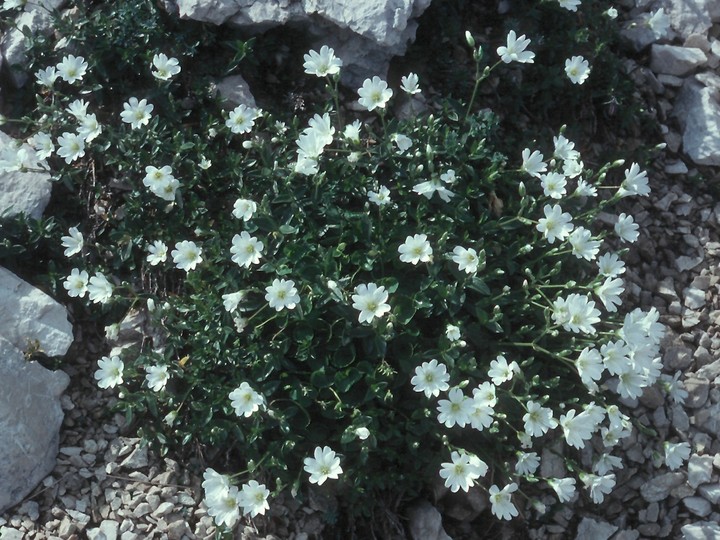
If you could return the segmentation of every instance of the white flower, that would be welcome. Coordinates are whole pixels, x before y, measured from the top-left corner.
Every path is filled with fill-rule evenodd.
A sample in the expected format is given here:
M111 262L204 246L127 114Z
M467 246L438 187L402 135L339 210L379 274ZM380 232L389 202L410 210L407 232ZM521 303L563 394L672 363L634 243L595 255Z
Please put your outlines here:
M534 59L535 53L530 51L525 51L526 47L530 44L531 40L530 39L526 39L524 34L518 38L514 30L510 30L507 36L506 46L502 46L497 49L497 53L501 58L504 63L510 63L514 61L521 63L533 63Z
M605 453L603 453L593 465L593 472L597 474L602 476L615 469L623 469L622 458Z
M671 470L675 470L680 467L685 460L689 459L691 451L691 449L689 442L673 443L666 441L663 444L665 456L665 463Z
M108 302L112 298L113 289L112 285L102 273L97 272L89 281L87 289L90 301L103 304Z
M585 446L585 442L591 438L595 426L590 422L587 413L581 413L576 416L576 411L572 409L564 415L560 416L559 423L563 430L567 444L575 448L581 449Z
M149 388L156 392L158 392L164 389L169 378L168 369L167 365L159 365L157 366L148 366L146 369L146 381Z
M434 359L429 362L424 362L415 369L415 375L410 382L414 385L413 390L417 392L423 392L428 398L432 396L437 397L441 391L446 391L449 387L448 382L450 377L446 370L446 366Z
M558 0L559 5L563 8L570 11L575 12L577 11L577 7L581 4L581 0Z
M212 161L203 156L201 160L198 165L201 169L205 170L209 169L212 165Z
M603 255L599 258L597 263L598 265L600 275L608 277L615 277L625 272L625 264L616 253L611 252Z
M564 175L554 172L541 175L541 186L543 189L544 195L556 199L562 199L566 192L567 181Z
M436 191L444 202L448 202L456 194L443 186L443 183L450 185L454 184L457 180L454 170L450 169L445 173L441 174L439 179L435 176L433 176L430 181L423 182L418 184L413 187L413 191L424 196L429 200Z
M612 19L616 19L618 16L618 12L616 8L612 7L606 10L603 14L607 16L608 18Z
M87 114L88 102L81 99L76 99L69 104L67 111L79 121L81 121Z
M664 13L664 9L661 8L656 11L651 13L647 19L646 24L653 32L656 39L659 39L665 36L670 26L670 18Z
M558 497L559 502L563 503L571 500L575 493L576 488L575 487L576 482L574 478L551 478L546 480L556 493Z
M240 104L229 113L229 117L225 124L231 131L231 132L236 134L249 132L253 128L255 119L259 115L259 111L253 107L248 107L244 104Z
M160 240L155 240L152 244L148 246L148 254L146 258L147 262L153 266L155 266L167 260L168 249L165 243Z
M515 471L519 474L525 476L534 474L540 464L540 460L536 452L532 452L528 453L524 452L517 452L518 458L515 467Z
M304 459L304 470L310 474L309 482L321 485L328 479L337 479L339 474L343 473L340 463L340 458L336 456L336 453L327 446L322 448L318 447L314 450L314 457L309 457Z
M180 241L175 244L175 249L171 253L174 262L177 268L188 272L195 269L197 265L203 261L202 256L202 249L197 246L193 241Z
M618 196L623 197L633 195L648 196L651 191L648 184L648 179L646 171L641 171L637 163L632 163L630 169L625 170L625 177L618 191Z
M277 311L280 311L285 308L290 309L294 309L299 301L300 303L300 297L296 288L293 280L278 279L274 279L273 283L264 289L266 290L265 300L269 302L269 306Z
M417 94L421 92L418 84L419 82L419 78L417 74L411 72L406 76L401 77L401 89L408 94L411 95Z
M556 239L563 240L568 237L574 226L572 223L572 217L568 212L563 213L562 209L558 204L551 206L546 204L543 209L545 217L540 219L535 228L542 234L551 245Z
M246 294L244 291L239 291L234 293L230 293L222 295L224 309L231 313L236 310L240 302L245 298Z
M164 186L170 183L175 179L172 173L172 170L170 166L164 166L159 169L153 166L145 167L146 174L143 180L143 184L154 192L158 190L162 190Z
M48 88L52 87L55 82L59 76L54 65L43 69L38 70L35 74L36 79L39 84Z
M615 485L616 480L614 474L599 476L592 474L585 474L581 473L580 478L585 487L589 489L591 497L596 504L602 503L605 495L611 492Z
M497 517L501 519L509 520L518 515L518 510L513 504L511 499L514 492L517 491L518 487L516 483L511 483L500 490L497 485L492 485L489 490L489 497L491 504L491 512Z
M167 201L174 201L176 197L176 190L180 187L180 183L175 177L168 179L161 183L157 183L150 186L150 191L157 196Z
M374 317L379 318L391 310L387 302L389 295L384 286L379 287L374 283L370 283L366 285L364 284L358 285L355 289L355 293L352 297L353 302L352 307L360 311L358 319L360 323L365 322L371 323Z
M488 376L491 377L493 384L497 386L501 385L504 382L511 380L515 373L520 373L520 368L516 361L512 361L509 365L504 355L498 355L495 360L490 361L490 368L488 372Z
M665 374L661 375L661 387L666 391L675 404L684 404L685 400L688 396L688 393L682 385L680 379L683 374L681 371L677 371L673 377Z
M439 413L437 418L439 422L450 428L456 424L463 428L469 421L474 408L474 400L464 395L462 390L458 388L453 388L448 393L448 400L439 400L437 409Z
M119 356L112 356L111 358L103 357L98 360L99 369L94 373L94 377L98 382L98 386L104 389L111 388L123 383L123 376L124 364Z
M412 147L413 141L408 137L402 134L396 133L391 136L391 141L396 144L401 154Z
M369 201L375 204L380 207L387 205L391 203L390 194L390 190L385 186L380 186L377 192L373 191L368 191L368 197Z
M449 488L454 494L460 489L466 492L475 485L475 480L485 475L488 469L487 465L481 459L475 457L473 461L470 456L463 452L453 451L451 455L451 462L442 463L439 473L440 477L445 479L445 486Z
M81 80L86 73L88 65L85 61L83 57L77 57L73 55L67 55L56 67L58 76L71 84L79 80Z
M551 409L542 407L538 402L528 401L526 405L527 412L523 417L525 433L533 437L538 437L544 435L548 430L553 429L558 426L558 421L553 418L553 413Z
M225 525L231 529L239 519L240 515L239 510L239 506L241 502L240 495L236 486L232 486L225 490L218 492L215 499L206 498L206 502L208 506L208 515L210 515L218 526Z
M400 260L403 262L410 263L416 265L420 262L430 262L432 259L433 250L425 234L416 234L413 236L408 236L403 244L399 246L398 251L400 254Z
M594 292L603 303L608 312L617 312L617 306L621 306L622 302L620 296L624 291L624 286L622 278L615 278L607 277L603 283L595 287Z
M614 227L615 232L622 241L625 242L633 243L639 238L639 226L633 221L633 217L629 216L624 213L621 213Z
M231 401L232 406L236 415L248 418L255 412L259 410L264 404L264 399L262 395L254 390L247 382L242 382L239 387L233 390L228 396Z
M572 247L572 252L575 257L579 258L583 258L589 261L595 259L599 251L601 245L601 241L593 239L590 231L581 226L575 229L569 236L568 240Z
M584 164L581 160L577 159L568 159L563 164L563 174L568 178L572 179L578 176L583 172L584 168Z
M231 260L242 267L247 268L254 264L259 264L260 259L264 246L256 237L252 237L245 230L239 235L235 234L232 240L233 245L229 251L233 254Z
M309 53L304 55L305 62L303 66L306 73L320 77L324 77L328 75L338 74L343 64L342 60L334 56L334 50L323 44L319 53L311 49Z
M233 208L232 214L235 218L240 219L247 221L252 218L252 217L257 210L257 205L254 201L242 198L238 198L235 202Z
M590 69L588 61L581 56L573 56L569 59L566 59L565 64L565 70L566 74L573 84L583 84L587 79L590 73Z
M120 114L122 121L131 125L131 129L136 129L149 123L154 106L148 103L146 99L139 100L135 97L131 97L127 102L123 103L123 110Z
M560 297L553 302L553 309L552 318L558 324L562 325L565 330L576 333L594 334L596 331L593 325L600 322L600 311L595 308L595 302L590 300L585 296L574 293L569 295L566 299Z
M252 519L259 514L264 514L269 508L268 499L270 492L264 484L259 484L256 480L251 480L243 485L239 497L240 505L242 506L244 514L249 514Z
M44 132L38 132L27 141L33 146L33 147L39 160L44 160L51 156L55 149L54 144L50 135Z
M87 271L81 271L77 268L73 268L70 274L63 283L63 287L67 290L70 297L82 297L86 294L89 278Z
M448 324L446 328L446 332L445 333L448 340L452 342L458 341L461 337L460 329L457 325Z
M464 271L469 274L475 273L478 269L480 262L477 252L472 248L467 249L461 246L456 246L453 250L453 255L452 260L457 264L460 271Z
M207 468L203 475L203 479L202 486L204 490L205 497L208 502L221 498L231 487L229 479L226 475L221 475L211 468Z
M576 362L577 369L583 383L587 387L592 391L597 391L597 385L595 381L599 381L605 368L603 363L601 354L597 350L586 347L581 352Z
M329 113L325 113L321 116L317 113L308 121L309 127L302 131L305 133L314 132L318 137L322 144L325 146L332 143L335 129L332 125Z
M62 246L66 248L64 254L67 258L81 252L84 245L84 238L81 232L75 227L70 227L68 231L68 236L61 237Z
M580 197L593 197L597 196L597 189L592 185L588 184L585 180L579 179L577 182L576 191L575 189L574 195Z
M78 134L84 139L87 144L99 136L102 131L102 126L98 123L95 113L86 115L80 120L81 124L77 131Z
M154 69L151 74L158 79L163 80L168 80L179 73L181 69L179 65L179 61L175 58L170 58L162 52L154 55L152 62Z
M352 124L346 125L343 132L343 136L350 141L357 143L361 142L360 141L360 133L361 125L360 121L356 119Z
M623 372L619 374L618 379L617 392L623 397L629 399L634 399L639 397L642 394L644 386L648 386L647 377L643 374L639 373L635 370L635 366L627 366Z
M574 143L566 138L561 133L558 137L553 137L554 147L554 157L561 159L564 161L573 160L578 160L580 156L579 152L574 149Z
M543 173L547 170L547 166L543 161L543 154L536 150L531 153L529 148L525 148L522 152L522 156L523 162L520 168L520 170L540 179L542 173Z
M69 164L85 155L85 140L81 135L74 133L64 132L57 140L59 147L57 151L58 156L64 159L67 164Z
M392 89L389 89L386 82L375 75L372 79L365 79L362 88L358 89L358 94L360 98L358 101L360 105L370 111L379 108L384 109L387 103L393 94Z

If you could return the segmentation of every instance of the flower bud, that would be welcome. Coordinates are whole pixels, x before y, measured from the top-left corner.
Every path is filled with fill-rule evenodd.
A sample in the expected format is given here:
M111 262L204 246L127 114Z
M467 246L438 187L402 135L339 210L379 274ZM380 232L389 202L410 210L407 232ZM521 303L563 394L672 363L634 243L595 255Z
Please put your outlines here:
M475 46L475 41L470 31L465 31L465 37L467 44L472 48L476 47Z
M524 182L521 181L518 186L518 193L520 197L524 197L526 194L526 187L524 183Z

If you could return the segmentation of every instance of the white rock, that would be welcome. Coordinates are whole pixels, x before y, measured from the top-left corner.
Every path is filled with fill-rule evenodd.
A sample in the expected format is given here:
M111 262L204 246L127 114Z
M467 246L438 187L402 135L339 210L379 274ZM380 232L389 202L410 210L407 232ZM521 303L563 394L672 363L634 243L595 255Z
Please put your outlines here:
M409 527L412 540L451 540L442 527L442 517L440 513L436 508L426 501L422 501L409 510Z
M606 540L612 536L618 529L618 527L603 521L598 521L585 517L580 523L577 530L576 540L584 540L588 539L599 540Z
M693 513L701 517L704 517L710 514L711 510L711 506L710 502L701 497L693 496L691 497L687 497L683 499L683 504Z
M0 527L0 539L5 540L24 540L25 534L21 531L13 528L2 526L4 527Z
M72 325L68 320L67 310L46 294L25 282L9 271L0 266L0 335L9 341L17 348L24 351L31 342L38 342L41 350L49 356L61 356L65 354L73 341Z
M705 292L700 289L692 287L687 287L684 292L684 303L685 307L692 309L698 309L704 306L706 302L705 297Z
M706 484L699 486L698 491L700 495L712 503L712 504L717 505L720 500L720 483L713 484Z
M51 197L51 188L50 175L46 173L13 171L15 172L0 172L0 214L7 217L24 214L36 219L40 219ZM9 145L16 146L20 142L0 131L0 153ZM29 145L25 144L25 148L30 149Z
M678 160L667 164L664 171L668 174L677 175L682 175L688 173L689 169L682 160Z
M685 474L681 472L669 472L652 478L641 486L640 491L641 495L646 502L659 502L665 500L669 495L672 489L681 485L685 482Z
M58 450L59 430L64 416L59 397L69 383L69 377L62 371L49 371L36 362L27 362L22 353L8 341L0 337L0 487L0 512L22 500L28 493L53 470Z
M665 74L679 76L684 76L688 74L697 67L707 63L707 55L700 49L669 45L653 44L651 48L651 58L650 67L653 72L660 74Z
M256 103L254 98L246 81L239 75L231 75L219 81L216 86L219 94L224 100L223 106L229 109L232 109L241 104L251 107L256 107Z
M683 536L683 540L704 540L720 538L720 526L716 523L708 521L701 522L697 522L692 524L684 525L681 529Z
M148 466L148 446L139 446L134 449L126 459L122 461L120 465L125 468L131 469L135 469L142 468Z
M683 150L697 165L720 165L720 106L714 96L715 90L705 86L694 78L687 80L677 98L675 103L674 114L683 128Z
M662 5L670 20L671 27L683 37L686 39L693 34L706 34L712 25L710 13L710 9L718 9L711 7L717 4L717 0L665 0Z
M710 482L712 476L713 466L713 456L707 455L699 455L695 454L690 457L688 465L688 483L691 487L696 488L701 484L704 484Z

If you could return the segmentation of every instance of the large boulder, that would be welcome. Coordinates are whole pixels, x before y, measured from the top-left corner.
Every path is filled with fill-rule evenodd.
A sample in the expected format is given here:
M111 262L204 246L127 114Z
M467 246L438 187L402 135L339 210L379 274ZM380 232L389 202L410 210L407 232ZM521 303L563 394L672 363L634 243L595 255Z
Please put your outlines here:
M245 29L249 32L261 32L273 27L288 24L304 27L310 34L318 37L317 48L323 44L333 47L344 63L342 75L345 83L359 86L365 78L373 75L386 76L390 60L394 56L403 55L414 38L420 16L430 4L431 0L366 0L362 2L355 0L305 0L301 1L281 0L163 0L168 9L183 18L219 24L228 24Z
M52 186L50 180L50 175L46 173L12 171L14 172L0 172L0 217L10 217L20 214L26 214L32 218L39 219L50 200ZM0 131L0 156L8 146L16 147L21 143Z
M61 356L66 353L73 340L72 326L68 319L66 309L40 290L25 282L9 271L0 266L0 335L18 349L23 351L35 345L48 356Z
M717 88L706 86L695 76L686 80L676 100L673 113L683 129L683 150L697 165L720 165L720 102Z
M60 402L60 396L69 383L69 377L61 371L49 371L36 362L27 362L21 351L4 338L0 337L0 487L0 513L21 501L54 468L59 442L59 431L63 418Z

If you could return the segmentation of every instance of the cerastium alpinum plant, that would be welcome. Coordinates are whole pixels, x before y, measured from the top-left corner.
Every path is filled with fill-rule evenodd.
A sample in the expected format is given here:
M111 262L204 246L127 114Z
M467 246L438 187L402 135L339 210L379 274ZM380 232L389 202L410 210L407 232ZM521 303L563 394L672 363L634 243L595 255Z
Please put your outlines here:
M101 357L94 375L101 388L115 389L128 419L143 415L142 435L166 448L194 443L216 456L225 451L235 465L220 462L204 471L204 499L217 524L232 527L242 515L264 514L271 495L289 486L295 495L304 484L332 485L355 512L370 512L374 493L402 484L413 495L438 476L451 491L487 490L493 515L506 520L518 516L518 505L549 487L561 503L574 498L578 481L598 504L616 483L613 471L623 465L612 449L631 432L632 424L616 403L616 397L634 398L660 377L659 343L663 332L656 310L618 314L624 290L622 253L610 246L637 241L640 227L624 212L608 230L594 218L622 198L649 194L647 175L638 164L615 161L592 171L564 132L505 157L494 149L495 119L490 111L476 112L477 90L493 71L534 62L531 38L511 30L496 51L485 50L467 33L477 67L473 97L465 106L442 105L434 113L401 120L391 114L390 105L422 93L423 80L409 72L397 89L378 76L367 79L355 95L363 114L342 113L339 86L343 63L327 45L304 56L304 73L326 80L326 102L314 104L317 113L301 118L265 111L248 102L225 112L172 49L122 51L141 83L126 92L71 34L43 57L50 62L35 72L36 109L22 120L26 142L1 156L4 170L49 170L56 181L89 195L88 213L69 224L60 242L70 265L62 284L71 299L82 299L116 321L129 307L148 310L155 334L121 356ZM549 438L560 438L577 451L598 440L602 449L589 469L567 449L565 477L541 477L539 450ZM594 70L587 59L572 55L565 64L567 92L579 92ZM683 446L666 443L667 463L676 466L688 455ZM191 83L203 107L188 106L179 98ZM674 399L682 399L682 391L673 379L665 384ZM573 12L580 2L559 2Z

